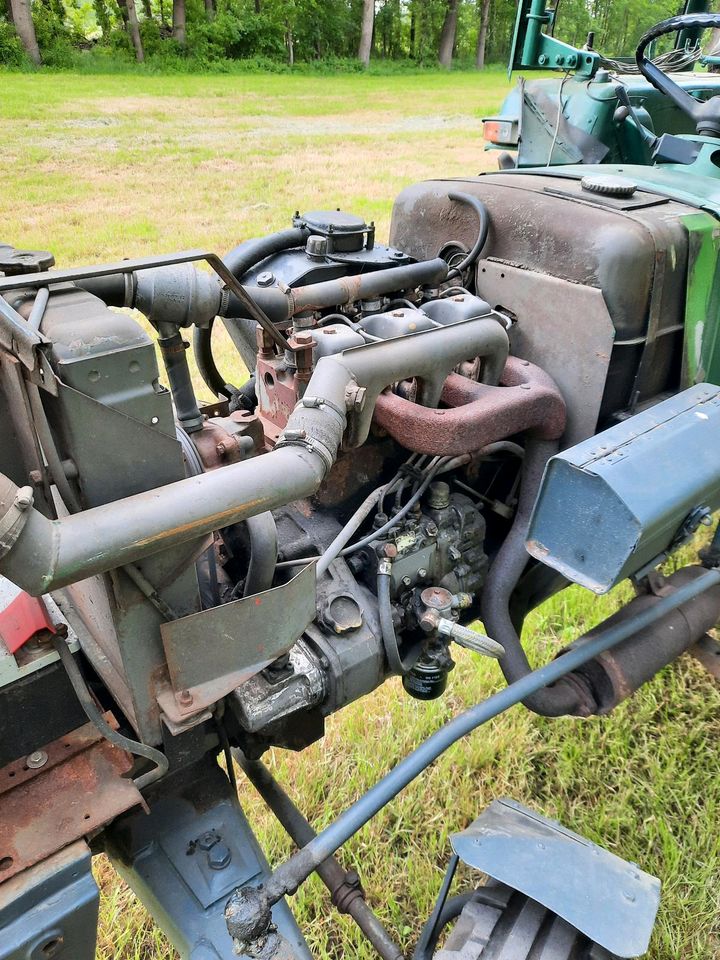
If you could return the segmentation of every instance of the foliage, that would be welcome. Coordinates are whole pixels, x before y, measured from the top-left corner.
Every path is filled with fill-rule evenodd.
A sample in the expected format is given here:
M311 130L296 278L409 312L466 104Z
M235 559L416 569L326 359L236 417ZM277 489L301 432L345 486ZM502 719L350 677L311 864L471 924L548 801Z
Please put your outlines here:
M20 42L12 26L7 20L0 17L0 64L7 67L20 68L24 68L28 66L28 60Z
M363 0L212 0L213 13L209 14L204 0L187 0L187 41L182 47L171 37L172 0L135 0L145 54L152 70L232 70L234 61L248 61L248 68L263 64L276 71L283 64L324 62L332 72L342 65L353 70L359 38ZM46 64L60 67L81 66L78 52L93 49L100 56L99 62L109 68L108 51L123 65L135 59L117 0L31 0L38 41ZM588 33L594 31L596 48L611 56L629 55L644 28L678 10L678 0L558 0L555 35L576 45L584 43ZM448 0L376 0L372 60L388 64L405 60L420 66L435 64ZM485 62L506 61L515 18L516 0L491 0ZM472 63L476 54L482 0L460 0L454 53L456 63ZM0 0L0 63L17 67L25 64L6 11L10 0Z

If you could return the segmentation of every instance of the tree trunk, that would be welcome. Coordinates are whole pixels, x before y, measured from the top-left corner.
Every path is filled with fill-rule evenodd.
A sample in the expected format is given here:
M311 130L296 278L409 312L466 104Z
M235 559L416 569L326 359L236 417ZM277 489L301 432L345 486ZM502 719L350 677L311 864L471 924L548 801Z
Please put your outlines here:
M440 37L438 57L439 64L443 67L450 68L452 64L453 50L455 43L458 15L459 0L447 0L447 5L445 17Z
M25 50L30 58L36 65L40 65L42 61L31 13L30 0L11 0L10 6L12 19L17 33Z
M143 0L143 9L146 19L152 19L153 15L151 3L151 0Z
M186 42L186 19L185 0L173 0L173 10L172 35L175 41L183 47Z
M216 12L215 0L205 0L205 8L207 20L210 22L214 20Z
M118 0L118 6L120 13L134 49L137 62L144 62L144 54L135 4L135 0Z
M490 0L480 0L480 23L477 42L476 55L476 69L484 69L490 10Z
M288 54L288 65L293 68L294 65L294 38L292 25L288 22L286 22L286 43Z
M254 0L254 4L255 14L258 15L261 13L261 0Z
M375 10L375 0L363 0L363 8L361 26L361 33L358 50L358 58L364 66L368 67L370 60L373 34Z

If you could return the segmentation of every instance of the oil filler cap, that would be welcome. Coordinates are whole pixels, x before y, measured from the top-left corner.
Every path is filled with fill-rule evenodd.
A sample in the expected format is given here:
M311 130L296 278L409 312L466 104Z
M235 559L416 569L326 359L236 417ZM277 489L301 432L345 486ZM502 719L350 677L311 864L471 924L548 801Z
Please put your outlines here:
M592 193L608 196L623 198L629 197L633 195L637 189L637 184L626 178L615 175L605 174L589 176L583 177L581 181L582 189Z

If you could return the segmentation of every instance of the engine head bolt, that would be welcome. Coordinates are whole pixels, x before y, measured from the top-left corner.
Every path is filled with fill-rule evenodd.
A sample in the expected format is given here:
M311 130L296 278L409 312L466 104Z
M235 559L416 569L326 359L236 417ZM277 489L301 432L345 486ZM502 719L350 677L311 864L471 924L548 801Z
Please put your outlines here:
M26 763L27 769L38 769L44 766L48 760L48 755L45 751L39 750L32 752L27 758Z
M420 579L425 579L427 576L427 570L424 568L419 568L417 572Z
M275 282L275 278L274 274L270 271L264 271L257 275L257 285L261 287L267 287L271 285Z
M180 691L177 695L177 700L180 705L185 706L190 706L193 702L193 695L189 690L185 689Z
M402 579L402 585L408 588L412 585L412 581L410 577L405 575Z

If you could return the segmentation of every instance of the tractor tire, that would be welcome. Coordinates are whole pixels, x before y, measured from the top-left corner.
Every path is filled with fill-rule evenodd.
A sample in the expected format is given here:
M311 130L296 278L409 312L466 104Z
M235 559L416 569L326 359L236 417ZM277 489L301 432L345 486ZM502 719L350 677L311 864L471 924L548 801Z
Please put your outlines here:
M433 960L619 960L616 955L593 943L575 928L537 902L504 885L491 881L488 885L477 889L470 897L457 897L447 903L440 919L434 940L438 941L445 927L458 917L442 948L432 954Z

